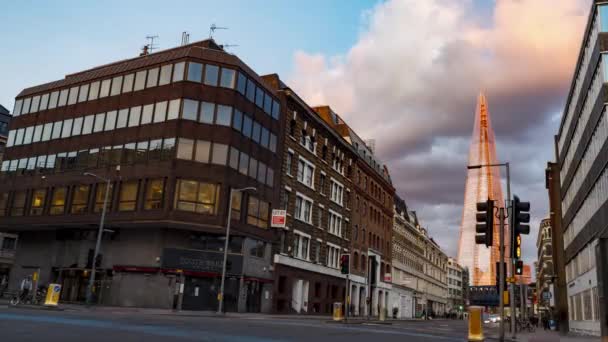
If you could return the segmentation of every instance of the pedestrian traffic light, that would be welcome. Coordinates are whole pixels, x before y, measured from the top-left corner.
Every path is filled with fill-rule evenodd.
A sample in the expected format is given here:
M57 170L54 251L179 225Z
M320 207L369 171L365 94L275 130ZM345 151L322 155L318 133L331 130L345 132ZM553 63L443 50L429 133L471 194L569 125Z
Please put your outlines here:
M522 275L523 273L523 262L522 260L518 260L517 262L516 260L516 265L515 269L516 271L516 275Z
M348 254L342 254L340 260L341 273L344 274L349 274L350 259L350 255Z
M511 236L511 248L512 246L511 255L512 259L516 260L521 258L521 247L522 245L521 234L529 235L530 229L528 224L530 221L530 213L529 215L530 206L530 202L521 202L518 196L514 196L512 205Z
M493 242L494 218L493 212L494 206L494 201L489 199L485 202L478 202L476 205L477 209L476 218L477 223L476 226L476 231L475 240L476 244L484 244L488 247L492 246Z

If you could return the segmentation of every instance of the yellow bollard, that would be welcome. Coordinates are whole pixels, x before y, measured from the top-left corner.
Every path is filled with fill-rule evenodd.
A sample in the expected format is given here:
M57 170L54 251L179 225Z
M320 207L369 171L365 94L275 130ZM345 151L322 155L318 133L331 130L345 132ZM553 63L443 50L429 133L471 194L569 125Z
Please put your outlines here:
M471 306L473 307L469 307L469 330L468 341L483 341L484 339L482 324L482 307L475 307Z
M337 302L333 304L333 320L336 321L341 321L344 319L342 307L342 303L338 302Z

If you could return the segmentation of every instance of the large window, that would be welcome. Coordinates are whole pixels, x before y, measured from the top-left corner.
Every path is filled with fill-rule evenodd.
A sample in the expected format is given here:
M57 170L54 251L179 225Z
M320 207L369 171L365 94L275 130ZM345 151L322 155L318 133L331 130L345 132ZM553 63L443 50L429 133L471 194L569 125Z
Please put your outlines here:
M101 212L103 209L107 183L98 183L96 186L95 201L94 208L94 212ZM106 206L106 211L111 211L112 205L113 184L110 184L108 194Z
M235 70L232 69L222 68L220 86L223 87L230 88L234 88L235 84Z
M85 213L87 210L88 201L89 197L89 193L90 185L81 185L73 187L73 192L71 208L71 213L76 214Z
M313 164L304 159L300 157L298 165L298 170L297 179L304 184L312 188L314 180L314 170L315 168Z
M11 209L11 216L23 216L26 203L26 200L27 192L25 191L14 192Z
M161 209L163 206L164 183L164 179L152 179L147 181L144 209L148 210L157 209Z
M330 233L341 237L342 235L342 216L330 210L329 209L328 220L328 230Z
M241 216L242 200L242 192L232 192L232 199L231 212L230 216L232 220L240 221Z
M335 268L337 269L339 264L340 252L340 247L335 245L329 244L328 242L327 247L327 261L326 263L328 267Z
M176 203L175 207L179 210L188 211L205 214L214 215L217 213L217 209L219 193L219 187L217 184L213 184L191 180L178 180L177 184L176 199Z
M194 140L190 139L183 138L179 138L178 142L177 153L177 158L179 159L192 160L193 156L194 146Z
M261 228L268 228L269 210L269 203L252 196L249 196L248 200L247 223Z
M61 215L65 213L65 208L67 191L67 187L62 187L58 188L55 188L53 191L50 208L50 215Z
M343 193L344 187L343 185L332 178L331 181L331 200L336 203L340 205L344 204L343 203Z
M206 64L205 69L205 75L204 84L212 86L218 86L219 67L214 65Z
M123 182L120 187L119 206L118 205L119 211L133 211L136 209L138 189L138 181L130 181L128 182Z
M294 217L299 220L312 224L312 209L313 201L299 193L296 195L296 199Z
M294 230L293 253L294 257L305 260L309 260L310 241L311 239L310 235Z
M35 216L42 215L43 213L45 203L46 195L46 189L38 189L33 191L32 195L30 211L30 215Z
M202 77L202 68L203 68L202 64L193 62L189 62L188 65L188 69L187 80L190 81L199 82L200 84Z

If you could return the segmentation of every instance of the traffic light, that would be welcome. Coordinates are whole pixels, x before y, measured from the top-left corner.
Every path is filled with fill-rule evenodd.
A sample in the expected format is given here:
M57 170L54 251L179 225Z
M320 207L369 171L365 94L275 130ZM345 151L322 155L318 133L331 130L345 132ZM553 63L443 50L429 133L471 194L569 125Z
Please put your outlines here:
M521 202L518 196L514 196L512 207L511 244L512 249L511 254L512 259L520 259L522 254L521 251L522 242L521 238L521 234L529 235L530 229L528 224L530 221L530 213L529 215L530 206L530 202Z
M342 254L340 260L341 273L344 274L349 274L350 260L350 255L348 254Z
M476 205L477 209L476 218L477 223L476 226L476 233L475 240L476 244L484 244L488 247L492 246L493 242L494 218L493 212L494 206L494 201L489 199L485 202L478 202Z
M515 274L518 275L522 275L523 273L523 262L522 260L518 260L517 262L516 260L516 270Z

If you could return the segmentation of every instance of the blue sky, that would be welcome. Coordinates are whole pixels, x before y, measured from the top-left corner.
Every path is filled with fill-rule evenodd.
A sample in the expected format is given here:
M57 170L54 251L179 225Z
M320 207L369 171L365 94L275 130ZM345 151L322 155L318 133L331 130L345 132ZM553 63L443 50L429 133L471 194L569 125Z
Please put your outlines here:
M294 52L298 50L332 55L344 52L354 44L360 31L364 12L377 4L376 0L334 1L313 0L307 1L247 1L243 0L191 1L56 1L52 2L16 1L4 3L0 16L0 39L5 49L0 55L0 103L11 110L15 95L23 88L62 78L66 74L120 59L136 56L148 35L159 35L159 48L169 48L179 45L182 31L189 31L191 41L207 38L210 24L229 27L228 30L217 31L215 37L220 43L240 45L230 49L261 74L276 72L284 76L290 71Z

